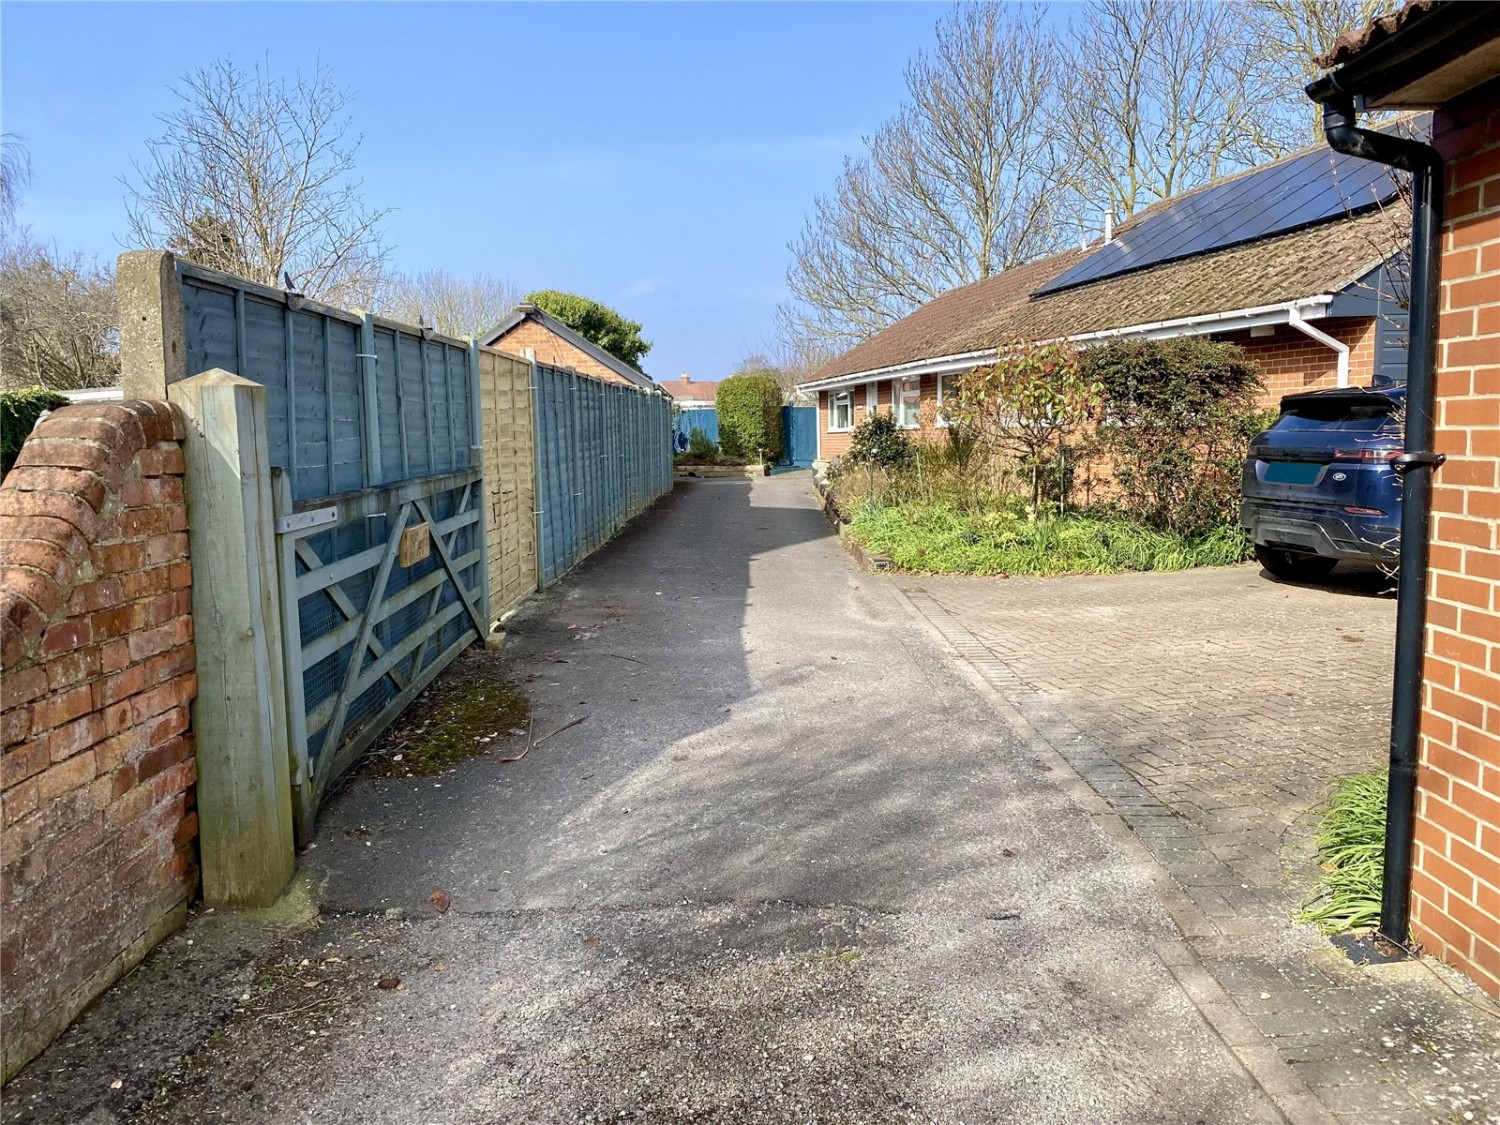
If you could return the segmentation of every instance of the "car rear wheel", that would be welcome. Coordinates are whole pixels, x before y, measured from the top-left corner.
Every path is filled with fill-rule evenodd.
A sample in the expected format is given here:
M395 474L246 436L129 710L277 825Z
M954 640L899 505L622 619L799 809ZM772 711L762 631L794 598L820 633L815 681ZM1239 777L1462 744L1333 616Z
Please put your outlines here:
M1301 581L1314 580L1327 576L1337 565L1337 559L1294 551L1278 547L1257 544L1254 549L1256 560L1273 576L1283 579Z

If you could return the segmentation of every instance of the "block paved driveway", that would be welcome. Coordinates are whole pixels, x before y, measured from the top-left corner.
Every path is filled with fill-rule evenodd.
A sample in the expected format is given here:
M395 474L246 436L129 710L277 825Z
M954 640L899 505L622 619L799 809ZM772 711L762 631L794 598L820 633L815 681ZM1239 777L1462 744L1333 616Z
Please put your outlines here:
M1325 795L1330 780L1384 764L1387 748L1394 637L1394 598L1380 593L1390 585L1379 572L1342 568L1329 582L1316 586L1278 583L1248 565L1174 573L1043 579L902 578L895 581L912 599L957 619L1011 675L1010 691L1026 710L1063 712L1139 782L1157 805L1188 826L1232 873L1252 888L1273 889L1304 882L1305 856L1286 857L1304 870L1283 871L1283 847L1290 831ZM1148 803L1127 810L1136 821L1148 818Z
M994 704L1060 754L1110 816L1099 821L1139 847L1158 876L1157 889L1205 976L1184 979L1190 994L1244 1059L1265 1062L1270 1086L1294 1075L1290 1101L1308 1091L1318 1105L1290 1116L1349 1125L1500 1121L1500 1013L1468 982L1417 963L1361 968L1291 916L1313 887L1317 873L1312 837L1318 807L1334 779L1386 761L1395 604L1378 572L1343 568L1321 586L1281 584L1249 565L1178 573L1046 579L887 578L912 611L991 694Z

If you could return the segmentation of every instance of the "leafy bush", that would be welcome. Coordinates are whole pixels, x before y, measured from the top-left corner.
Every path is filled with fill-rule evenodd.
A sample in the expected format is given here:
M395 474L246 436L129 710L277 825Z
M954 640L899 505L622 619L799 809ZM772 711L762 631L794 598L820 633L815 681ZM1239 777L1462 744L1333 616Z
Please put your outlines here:
M1315 837L1324 872L1316 892L1298 915L1298 920L1313 923L1325 932L1339 932L1379 924L1383 878L1384 840L1387 800L1387 772L1373 771L1340 779Z
M844 458L849 464L872 466L888 470L902 467L912 462L913 446L907 433L898 427L893 414L876 413L859 424L852 432L849 449Z
M729 456L758 457L768 461L777 461L782 451L781 412L782 392L774 377L764 374L733 375L720 382L716 395L721 449Z
M698 457L707 457L715 455L719 452L718 446L710 439L701 427L695 426L690 431L688 454Z
M1102 391L1097 381L1082 366L1077 348L1065 343L1043 344L1019 341L998 349L996 362L968 370L958 380L944 413L952 420L983 435L990 446L1010 457L1030 484L1031 512L1036 515L1045 500L1055 500L1060 509L1067 506L1079 452L1071 445L1096 417Z
M42 413L68 405L70 400L65 396L39 386L33 386L0 393L0 473L9 471L26 439L30 434Z
M1192 536L1233 522L1238 503L1242 461L1249 442L1262 426L1263 417L1256 400L1263 387L1257 368L1238 347L1201 338L1120 341L1084 352L1081 361L1081 376L1102 388L1104 412L1097 434L1117 487L1116 502L1126 517L1161 530Z
M850 531L867 550L890 558L897 568L920 573L954 573L980 575L1027 575L1100 574L1127 571L1173 571L1202 566L1235 564L1247 557L1247 542L1238 528L1220 527L1200 536L1188 537L1161 532L1130 522L1082 514L1040 519L1029 518L1025 501L1018 497L982 512L961 511L945 504L886 505L867 501L855 514Z

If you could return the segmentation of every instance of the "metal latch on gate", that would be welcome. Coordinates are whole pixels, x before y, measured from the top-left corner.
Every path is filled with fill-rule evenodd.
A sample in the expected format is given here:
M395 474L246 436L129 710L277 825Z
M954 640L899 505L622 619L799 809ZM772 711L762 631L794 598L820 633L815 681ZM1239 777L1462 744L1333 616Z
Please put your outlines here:
M307 531L311 529L338 524L339 519L337 506L323 508L294 513L277 517L274 521L274 532L279 535Z

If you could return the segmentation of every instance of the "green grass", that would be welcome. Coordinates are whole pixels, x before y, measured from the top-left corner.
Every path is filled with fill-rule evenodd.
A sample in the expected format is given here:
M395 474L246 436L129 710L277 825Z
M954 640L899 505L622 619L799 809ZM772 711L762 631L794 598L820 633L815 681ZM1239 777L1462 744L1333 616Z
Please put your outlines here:
M1171 571L1238 563L1249 556L1249 544L1240 529L1227 527L1193 539L1159 532L1129 522L1082 513L1032 520L1007 509L970 513L945 505L886 505L871 501L860 507L851 523L851 533L867 551L890 558L894 566L910 572L985 575L1030 575L1103 574L1127 571Z
M1375 771L1349 776L1339 781L1322 819L1316 838L1319 857L1325 870L1317 889L1296 919L1314 924L1325 933L1339 933L1379 924L1387 792L1387 772Z

